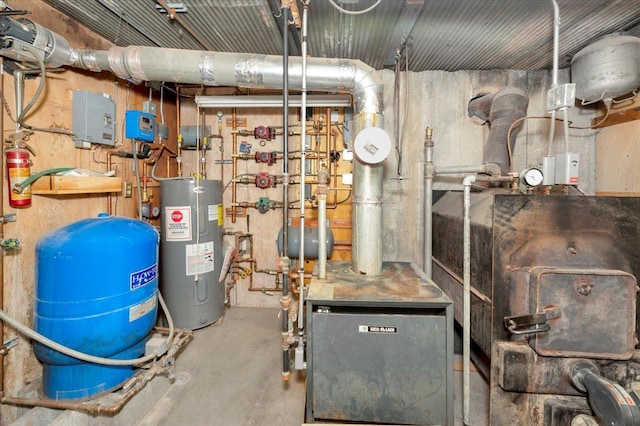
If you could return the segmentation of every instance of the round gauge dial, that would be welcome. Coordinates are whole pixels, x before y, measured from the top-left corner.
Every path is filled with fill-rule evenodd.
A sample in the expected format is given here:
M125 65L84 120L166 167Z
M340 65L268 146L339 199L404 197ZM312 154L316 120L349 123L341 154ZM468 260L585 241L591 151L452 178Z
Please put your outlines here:
M542 173L539 169L535 168L529 168L523 172L521 176L523 183L529 186L537 186L542 184L544 178Z

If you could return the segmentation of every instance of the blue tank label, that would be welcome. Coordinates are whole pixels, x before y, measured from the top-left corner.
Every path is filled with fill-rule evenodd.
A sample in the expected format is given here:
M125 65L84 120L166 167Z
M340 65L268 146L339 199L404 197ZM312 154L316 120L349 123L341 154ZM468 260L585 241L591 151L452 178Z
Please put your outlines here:
M154 281L157 277L157 264L153 264L153 265L149 267L139 271L130 274L130 289L133 290L143 286Z

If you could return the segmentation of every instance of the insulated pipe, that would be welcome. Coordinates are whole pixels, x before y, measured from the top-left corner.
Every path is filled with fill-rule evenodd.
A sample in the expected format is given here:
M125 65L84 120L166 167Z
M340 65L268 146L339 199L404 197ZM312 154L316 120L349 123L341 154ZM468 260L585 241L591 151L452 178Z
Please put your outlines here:
M526 116L529 98L523 90L513 87L505 87L492 94L487 94L473 99L469 102L468 109L469 116L476 116L490 123L491 129L483 153L483 163L494 163L499 165L503 174L507 174L510 170L510 160L506 144L509 129L518 120ZM511 138L511 148L512 150L515 138Z
M107 51L100 51L72 49L65 64L94 71L110 71L119 77L131 81L166 81L213 86L225 86L249 88L278 89L283 85L282 57L278 56L241 53L228 53L135 46L122 47L114 46ZM366 127L383 127L383 85L373 68L357 60L320 58L307 58L307 90L349 92L353 94L355 134ZM369 275L378 275L381 269L382 211L382 165L366 165L356 161L354 166L352 260L352 270ZM291 58L288 67L289 83L296 87L301 87L302 73L301 58Z
M470 410L470 305L471 273L471 253L470 211L470 194L471 184L476 181L476 175L470 175L465 177L463 181L464 193L463 210L464 208L463 223L463 421L465 425L470 425L470 418L469 414Z

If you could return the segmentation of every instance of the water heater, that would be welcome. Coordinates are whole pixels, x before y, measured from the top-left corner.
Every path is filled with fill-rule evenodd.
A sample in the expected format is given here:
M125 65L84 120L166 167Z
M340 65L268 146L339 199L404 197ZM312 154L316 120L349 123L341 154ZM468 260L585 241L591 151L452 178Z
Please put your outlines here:
M224 283L220 281L220 275L224 253L222 241L223 222L222 191L221 181L186 178L161 181L161 208L160 283L163 296L177 328L196 329L209 325L224 315Z

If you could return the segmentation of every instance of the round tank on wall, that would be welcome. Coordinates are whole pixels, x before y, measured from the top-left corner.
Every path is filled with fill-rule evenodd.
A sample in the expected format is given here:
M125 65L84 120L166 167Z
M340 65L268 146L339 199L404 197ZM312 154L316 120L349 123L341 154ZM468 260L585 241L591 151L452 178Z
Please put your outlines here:
M304 231L304 255L305 259L317 259L319 254L319 232L318 227L312 226L305 226ZM300 227L296 226L288 226L288 257L296 259L300 257ZM332 230L327 225L326 234L326 250L327 258L332 257L334 242L334 236ZM283 253L283 229L281 228L278 234L277 240L277 244L279 252Z
M221 274L224 255L223 232L222 182L217 180L197 180L191 178L161 181L161 222L162 226L160 252L161 290L176 327L190 329L198 329L213 323L224 315L224 285Z
M631 93L640 87L640 38L618 33L606 36L576 53L571 62L571 74L572 82L576 84L576 97L586 103L596 102L602 100L616 98Z
M157 309L158 267L158 233L150 224L132 219L105 215L96 218L81 220L48 233L39 240L36 246L36 294L34 327L36 331L52 340L76 350L96 356L117 359L135 359L143 354L147 336L155 324ZM133 375L133 367L106 366L84 362L64 355L38 343L34 343L34 352L43 365L43 389L46 396L58 400L81 399L90 397L116 388Z

